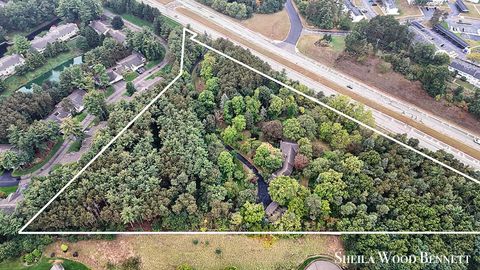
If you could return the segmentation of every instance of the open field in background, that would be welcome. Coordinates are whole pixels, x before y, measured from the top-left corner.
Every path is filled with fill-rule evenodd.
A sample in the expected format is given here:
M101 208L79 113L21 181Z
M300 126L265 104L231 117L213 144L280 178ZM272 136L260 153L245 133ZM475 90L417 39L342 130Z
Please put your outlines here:
M396 4L399 9L399 12L401 14L396 17L408 17L421 16L423 15L418 6L408 4L407 0L395 0Z
M238 235L234 236L230 235L152 235L148 236L119 236L114 240L91 240L68 244L70 252L78 251L79 257L74 259L93 269L102 269L108 262L117 263L134 256L140 256L144 270L171 270L182 264L187 263L196 269L207 270L215 270L222 269L228 266L235 266L239 269L289 269L280 266L298 266L311 255L326 254L332 255L336 252L344 250L338 237L328 236L306 236L296 239L284 239L265 237L253 237ZM64 255L59 249L61 243L57 242L47 247L45 254L55 253ZM71 252L65 255L69 259Z
M316 46L315 43L324 36L322 35L302 35L297 44L297 47L301 53L321 63L329 65L334 65L335 61L339 56L344 49L345 45L345 38L338 36L332 36L332 41L329 47Z
M257 32L265 36L274 40L284 40L288 35L290 28L290 21L287 12L284 8L282 11L272 14L254 14L253 17L246 20L238 21L239 23L253 31Z
M228 36L231 40L244 45L252 50L256 51L286 67L294 70L332 89L338 93L344 95L373 109L379 111L429 135L475 158L480 159L480 151L477 150L436 130L411 119L411 118L391 110L378 103L347 89L331 81L327 78L319 75L279 56L274 52L265 49L249 42L231 32L185 8L180 7L175 10L181 13L224 35ZM455 123L460 126L478 133L480 132L480 127L477 120L470 115L464 112L460 115L450 112L445 116L440 114L446 119ZM434 107L434 114L438 114L438 103ZM422 90L425 95L427 93ZM380 90L385 91L385 89Z

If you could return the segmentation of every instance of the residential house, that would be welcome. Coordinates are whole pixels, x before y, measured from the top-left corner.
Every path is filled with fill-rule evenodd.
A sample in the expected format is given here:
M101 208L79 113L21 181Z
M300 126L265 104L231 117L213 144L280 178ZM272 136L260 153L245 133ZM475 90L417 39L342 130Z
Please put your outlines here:
M480 66L463 60L458 59L454 59L456 60L453 60L449 67L448 67L450 71L457 71L459 75L465 77L468 82L473 85L480 88Z
M52 270L65 270L65 269L61 263L55 262L51 268L49 269Z
M66 98L66 99L70 100L73 105L75 113L79 113L83 111L84 110L83 99L86 94L87 93L83 90L78 89L74 91ZM58 123L60 123L66 118L72 116L72 112L68 110L65 108L63 108L62 103L58 103L60 104L57 104L55 109L51 115L46 119L51 120L52 120Z
M120 74L113 70L109 70L108 72L107 70L107 74L109 78L109 85L115 84L116 83L124 79L124 77Z
M111 25L104 21L100 20L95 20L90 23L90 25L98 34L102 34L106 36L110 36L111 37L118 42L125 45L126 43L127 37L125 33L119 30L114 30L111 26Z
M3 56L5 57L0 58L0 77L7 77L13 75L16 71L16 67L21 66L25 63L25 61L21 56L17 54L12 54L14 55Z
M42 37L37 37L31 41L32 48L41 53L43 53L48 43L53 43L57 41L66 41L77 35L79 31L79 29L77 25L73 23L69 23L62 25L56 26L52 26L48 32Z
M281 169L272 174L272 178L275 178L279 176L289 176L293 172L294 166L294 161L299 149L299 145L296 143L281 141L280 143L280 147L284 160L283 165ZM281 217L286 210L285 208L280 206L277 202L271 202L265 210L266 214L270 221L274 221Z
M115 71L120 74L123 74L130 71L142 73L144 70L144 66L146 62L146 58L141 54L134 51L131 55L125 58L118 62L116 66L112 70Z
M384 10L387 15L398 15L399 13L398 8L396 5L395 0L382 0Z
M349 11L350 15L351 18L353 22L358 22L361 20L365 18L365 16L358 7L354 5L351 1L352 0L344 0L344 4L346 11Z
M283 165L281 169L272 174L272 178L274 178L280 176L289 176L293 172L294 164L294 160L298 152L299 147L297 143L282 141L280 142L280 147L284 160L284 161Z

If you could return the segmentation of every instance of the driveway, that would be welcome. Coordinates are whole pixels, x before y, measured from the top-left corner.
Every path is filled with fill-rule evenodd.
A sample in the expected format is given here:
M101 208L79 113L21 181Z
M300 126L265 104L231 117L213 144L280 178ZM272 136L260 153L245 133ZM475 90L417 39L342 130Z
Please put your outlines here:
M284 42L289 44L296 45L297 42L301 35L303 28L303 26L300 18L299 15L292 2L292 0L287 0L285 6L285 8L288 14L290 22L291 27L288 35Z

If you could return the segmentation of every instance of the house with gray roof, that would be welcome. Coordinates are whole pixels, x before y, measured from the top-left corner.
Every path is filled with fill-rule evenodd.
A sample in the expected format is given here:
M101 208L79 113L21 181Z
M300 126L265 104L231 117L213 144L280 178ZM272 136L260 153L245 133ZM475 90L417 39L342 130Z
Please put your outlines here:
M31 45L33 49L41 53L43 53L48 43L53 43L57 41L66 41L77 35L79 31L79 29L77 25L73 23L70 23L62 25L56 26L52 26L48 32L42 37L37 37L31 41Z
M396 5L395 0L382 0L383 7L385 11L386 15L398 15L399 13L398 8Z
M272 174L272 178L274 178L280 176L289 176L293 172L294 164L294 160L298 152L299 146L297 143L283 141L280 142L280 147L284 160L283 165L281 169Z
M70 95L64 98L69 100L73 106L74 113L79 113L83 111L84 109L83 99L86 94L86 91L79 89L73 91ZM52 120L58 123L60 123L66 118L72 116L72 112L68 110L62 106L62 103L58 103L60 104L57 104L55 109L51 115L46 119L51 120Z
M458 75L461 76L465 77L468 82L475 86L480 88L480 66L470 62L459 59L454 59L448 67L450 71L454 71L458 72Z
M19 54L14 54L12 55L8 55L1 58L0 59L0 77L7 77L13 75L16 71L16 67L18 67L24 65L25 61Z
M353 22L358 22L366 17L365 16L362 12L361 12L359 8L352 3L351 0L344 0L344 2L345 10L348 11Z
M134 72L139 71L141 74L140 70L144 67L146 60L146 58L141 54L134 51L132 54L125 58L119 61L115 67L111 69L119 74L123 74L127 72L133 71Z
M127 35L123 32L119 30L114 30L108 22L101 20L95 20L90 23L90 26L99 34L103 34L103 35L111 37L115 40L121 44L125 44L127 39Z

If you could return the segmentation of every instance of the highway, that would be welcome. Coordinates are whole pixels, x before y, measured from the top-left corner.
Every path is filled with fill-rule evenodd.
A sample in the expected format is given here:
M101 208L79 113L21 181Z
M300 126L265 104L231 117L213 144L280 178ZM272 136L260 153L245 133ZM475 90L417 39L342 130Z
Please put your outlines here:
M273 69L278 70L285 69L290 79L297 80L316 91L322 91L327 95L338 94L338 91L325 86L304 73L313 73L329 80L339 86L344 87L347 91L347 86L351 87L350 91L357 95L374 102L394 113L399 114L420 125L454 139L457 143L461 143L467 149L478 156L480 152L480 146L473 141L476 135L435 116L412 105L381 92L359 81L301 55L290 47L271 40L258 33L252 31L224 15L218 13L194 1L184 0L177 0L165 6L154 0L144 0L144 2L156 7L165 15L185 25L189 25L194 30L199 33L207 33L214 38L222 37L228 39L241 46L249 48L253 53L271 65ZM377 110L372 110L377 126L381 129L396 133L406 133L411 137L416 138L420 141L420 145L431 150L437 150L442 149L451 154L466 164L480 170L480 161L420 131ZM307 71L301 73L272 58L235 39L231 35L235 35L259 48L275 53L277 58L288 61ZM191 13L208 21L208 24L189 14ZM222 29L212 29L218 27Z

